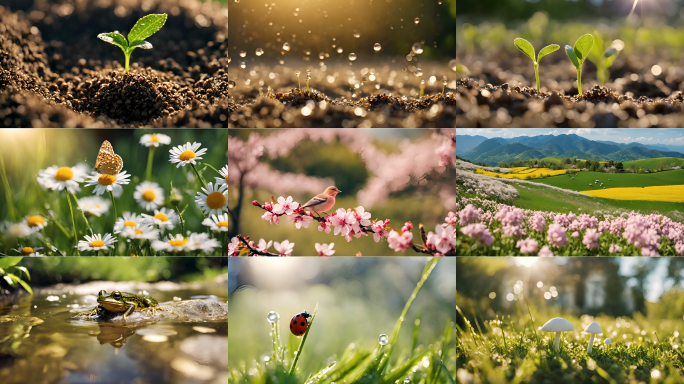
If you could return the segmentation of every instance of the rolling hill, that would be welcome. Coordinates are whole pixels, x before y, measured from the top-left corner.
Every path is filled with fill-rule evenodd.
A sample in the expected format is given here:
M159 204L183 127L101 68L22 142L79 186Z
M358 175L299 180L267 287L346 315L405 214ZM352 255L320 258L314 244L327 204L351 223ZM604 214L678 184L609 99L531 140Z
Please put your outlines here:
M670 166L674 163L675 166L679 166L684 168L684 158L670 157L661 157L659 158L654 158L639 160L630 161L624 162L624 168L627 169L632 167L633 165L641 168L648 169L655 169L659 163L664 162Z

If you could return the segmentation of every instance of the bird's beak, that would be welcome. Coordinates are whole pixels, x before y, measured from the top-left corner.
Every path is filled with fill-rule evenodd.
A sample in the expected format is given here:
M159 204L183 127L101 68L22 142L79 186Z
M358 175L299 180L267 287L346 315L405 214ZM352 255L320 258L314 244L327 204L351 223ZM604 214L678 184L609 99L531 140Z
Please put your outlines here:
M338 193L341 193L342 191L338 189Z

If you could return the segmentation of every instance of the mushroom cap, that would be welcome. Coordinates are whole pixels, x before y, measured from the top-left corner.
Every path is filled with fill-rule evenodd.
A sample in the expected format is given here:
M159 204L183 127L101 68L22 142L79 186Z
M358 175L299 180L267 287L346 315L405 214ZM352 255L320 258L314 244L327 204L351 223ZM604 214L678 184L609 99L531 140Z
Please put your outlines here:
M562 332L574 330L574 326L569 322L562 318L558 317L552 319L548 321L542 326L541 330L547 332Z
M592 334L599 334L603 332L600 326L600 325L595 322L593 322L587 326L584 331L584 332Z
M613 342L609 339L611 338L607 338L604 340L604 344L611 345L612 343Z

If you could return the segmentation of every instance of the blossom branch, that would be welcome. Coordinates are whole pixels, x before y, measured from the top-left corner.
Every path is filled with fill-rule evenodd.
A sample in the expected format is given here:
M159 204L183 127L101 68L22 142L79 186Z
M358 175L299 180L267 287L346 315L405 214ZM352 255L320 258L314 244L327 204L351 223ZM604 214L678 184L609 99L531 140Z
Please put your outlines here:
M252 255L269 256L280 256L277 254L266 251L262 251L255 248L248 240L249 240L249 236L243 237L242 235L238 234L236 237L241 241L250 252L249 252L248 256Z

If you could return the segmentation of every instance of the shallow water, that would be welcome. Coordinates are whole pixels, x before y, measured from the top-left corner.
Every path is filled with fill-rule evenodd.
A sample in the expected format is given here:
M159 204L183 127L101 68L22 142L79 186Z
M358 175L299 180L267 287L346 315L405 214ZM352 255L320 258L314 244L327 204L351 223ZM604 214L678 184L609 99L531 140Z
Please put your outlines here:
M220 383L227 383L227 316L203 315L201 310L209 306L222 308L226 306L227 290L217 286L200 288L193 286L186 289L158 290L146 288L162 307L174 308L191 307L200 310L193 315L129 317L127 323L84 319L79 314L97 306L95 294L83 294L85 290L92 291L93 283L85 285L35 291L35 296L24 296L11 307L0 307L0 383ZM125 287L120 289L137 293L140 291ZM109 282L101 289L107 289Z

